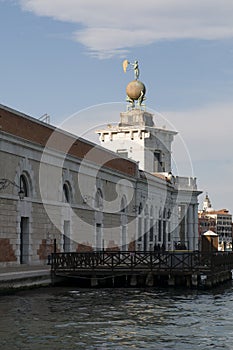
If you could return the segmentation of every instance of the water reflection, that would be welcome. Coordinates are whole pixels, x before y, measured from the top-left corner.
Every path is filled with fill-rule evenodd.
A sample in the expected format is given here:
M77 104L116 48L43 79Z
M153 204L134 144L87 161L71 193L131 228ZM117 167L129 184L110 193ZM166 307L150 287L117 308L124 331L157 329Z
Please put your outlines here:
M1 350L28 349L38 350L45 349L53 350L78 349L117 349L121 350L132 349L204 349L233 349L233 317L232 313L233 303L233 289L230 284L226 289L220 288L210 292L152 289L98 289L56 288L43 288L0 297L0 338Z

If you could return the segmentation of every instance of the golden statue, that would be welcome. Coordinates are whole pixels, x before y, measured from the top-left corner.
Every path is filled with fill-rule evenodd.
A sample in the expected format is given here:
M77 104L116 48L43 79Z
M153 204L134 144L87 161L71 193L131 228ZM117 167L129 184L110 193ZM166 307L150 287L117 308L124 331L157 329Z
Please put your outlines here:
M134 70L135 80L138 80L139 76L139 72L138 61L136 60L135 59L134 63L130 63L128 60L124 60L123 63L123 69L125 73L126 73L128 65L131 65L132 66Z

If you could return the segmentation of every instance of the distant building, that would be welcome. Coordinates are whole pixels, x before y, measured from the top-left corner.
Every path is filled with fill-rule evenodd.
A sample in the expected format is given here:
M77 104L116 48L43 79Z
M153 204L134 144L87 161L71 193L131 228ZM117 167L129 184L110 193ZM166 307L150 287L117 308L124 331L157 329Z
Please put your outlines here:
M228 250L232 248L232 216L227 209L223 209L217 210L213 209L209 197L207 193L203 203L203 209L198 212L199 224L199 237L207 231L210 230L218 234L219 238L219 250L224 250L228 249Z

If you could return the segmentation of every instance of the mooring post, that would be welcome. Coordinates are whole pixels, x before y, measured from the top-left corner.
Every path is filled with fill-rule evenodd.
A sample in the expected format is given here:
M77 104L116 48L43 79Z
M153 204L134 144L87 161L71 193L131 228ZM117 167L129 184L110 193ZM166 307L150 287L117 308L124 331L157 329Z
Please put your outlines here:
M154 277L152 272L149 272L146 277L146 286L151 287L153 286L154 281Z
M91 287L94 287L98 286L98 278L96 276L92 276L94 277L91 277Z
M197 273L193 273L195 274L192 274L192 280L191 278L192 282L192 286L197 287L198 285L198 277Z
M131 275L130 282L130 286L135 287L133 286L137 286L137 276L135 275Z

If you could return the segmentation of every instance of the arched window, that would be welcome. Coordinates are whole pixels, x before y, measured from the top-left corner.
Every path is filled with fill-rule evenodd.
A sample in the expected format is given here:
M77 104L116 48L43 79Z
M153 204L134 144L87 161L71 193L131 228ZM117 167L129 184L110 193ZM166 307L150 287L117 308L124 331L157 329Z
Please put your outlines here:
M65 182L63 185L63 201L67 203L71 203L71 188L68 182Z
M162 208L160 208L159 213L158 228L158 241L161 245L162 237Z
M123 196L121 200L121 213L126 213L127 211L127 201L125 196Z
M138 245L137 250L142 250L143 246L142 248L142 234L143 236L142 228L142 224L143 224L141 215L142 213L143 207L141 202L139 205L138 212L139 216L138 217Z
M98 188L96 193L95 196L95 201L94 203L96 211L95 216L95 249L98 251L104 248L103 226L103 212L102 214L103 206L103 195L101 189Z
M153 218L154 214L154 210L153 206L151 206L150 211L150 217Z
M122 251L126 251L128 250L128 246L127 241L128 241L127 236L127 226L128 222L127 217L127 200L125 195L123 195L123 196L121 199L121 249Z
M161 220L162 216L162 208L160 208L159 211L159 217Z
M149 228L149 209L147 204L146 204L144 212L144 222L143 239L143 250L146 251L148 250Z
M151 250L153 249L155 241L155 227L153 214L154 214L153 206L151 206L150 211L150 223L149 230L150 234L149 232L150 249Z
M139 205L138 214L140 215L142 213L143 207L141 202Z
M23 174L21 175L20 176L20 192L21 190L24 194L24 197L29 197L29 187L27 179L25 175Z
M101 189L97 189L97 191L95 197L95 205L96 209L102 210L103 208L103 195Z
M166 211L167 213L166 208L164 208L163 213L163 219L166 220Z

